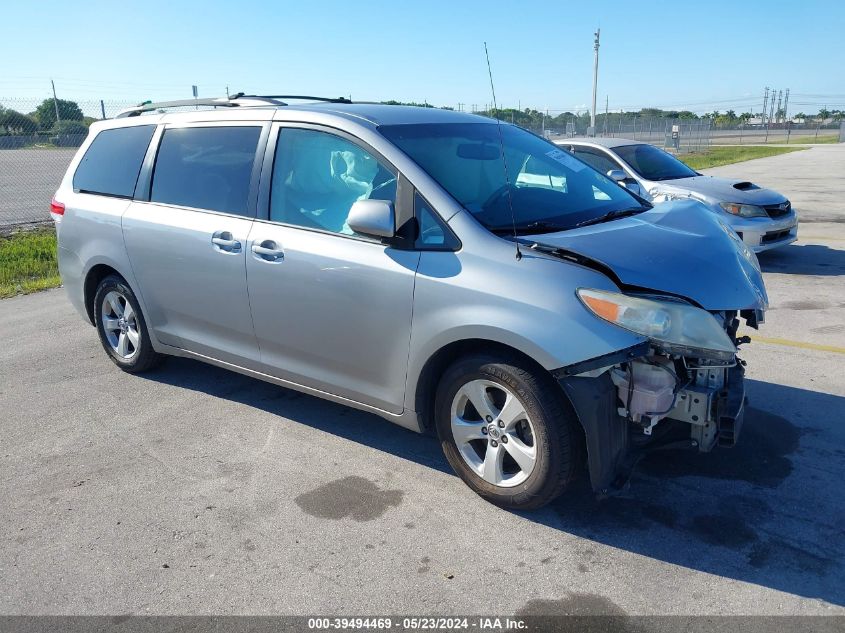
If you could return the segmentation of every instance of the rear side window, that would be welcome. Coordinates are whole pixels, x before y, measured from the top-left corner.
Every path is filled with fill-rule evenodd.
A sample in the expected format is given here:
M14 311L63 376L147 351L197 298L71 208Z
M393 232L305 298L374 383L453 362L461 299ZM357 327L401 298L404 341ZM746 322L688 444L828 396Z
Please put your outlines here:
M73 189L78 192L90 193L129 198L133 196L142 163L155 129L155 125L145 125L104 130L95 137L78 166L73 179Z
M218 127L203 127L166 129L160 144L153 174L150 201L242 215L247 215L249 187L261 128L256 126Z

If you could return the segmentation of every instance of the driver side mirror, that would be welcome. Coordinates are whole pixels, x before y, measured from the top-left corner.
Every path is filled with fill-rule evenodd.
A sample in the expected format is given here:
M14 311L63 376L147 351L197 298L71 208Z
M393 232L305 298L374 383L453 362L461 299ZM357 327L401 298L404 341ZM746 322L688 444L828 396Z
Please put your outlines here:
M611 179L618 183L618 184L622 185L624 181L628 178L627 174L621 169L613 169L608 171L606 175Z
M393 203L382 200L369 199L356 201L351 208L347 220L348 226L357 233L362 235L380 238L393 238L396 233L396 221Z
M627 175L622 169L615 169L607 171L607 176L621 186L636 194L637 195L642 196L642 191L638 183Z

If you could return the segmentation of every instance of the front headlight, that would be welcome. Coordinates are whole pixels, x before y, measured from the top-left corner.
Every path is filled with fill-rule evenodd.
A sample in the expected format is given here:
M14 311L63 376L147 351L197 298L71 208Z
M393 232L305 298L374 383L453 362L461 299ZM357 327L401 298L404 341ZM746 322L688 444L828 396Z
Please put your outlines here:
M576 293L587 309L600 318L616 325L647 337L660 348L670 353L708 358L724 361L732 361L737 350L725 331L714 316L705 310L680 302L655 300L602 290L579 288Z
M720 203L720 207L728 213L745 218L762 217L769 217L765 209L759 206L724 202L726 203Z

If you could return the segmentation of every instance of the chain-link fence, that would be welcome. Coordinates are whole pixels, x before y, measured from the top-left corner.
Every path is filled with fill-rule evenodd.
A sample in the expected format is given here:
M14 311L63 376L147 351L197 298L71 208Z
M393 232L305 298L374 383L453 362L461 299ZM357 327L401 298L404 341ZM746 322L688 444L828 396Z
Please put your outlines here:
M0 99L0 229L11 226L48 221L50 201L77 149L86 138L88 125L95 120L114 116L121 110L136 104L125 102L46 100Z
M597 120L596 135L631 139L655 145L677 153L701 152L707 149L711 143L711 120L706 118L694 119L619 116L617 121L609 115L602 126Z
M767 124L753 123L720 124L714 126L711 135L712 145L743 145L821 143L839 142L839 128L841 124L837 121L829 120L824 122L819 121L807 122L780 122Z
M595 137L608 137L627 138L655 145L675 153L683 153L705 151L711 144L712 121L708 118L689 119L658 117L644 117L636 115L615 113L607 114L602 113L596 116ZM498 112L498 118L504 121L513 123L555 141L570 137L590 135L590 118L584 115L569 115L547 116L540 112L503 109ZM491 111L480 111L476 114L493 117L495 113Z

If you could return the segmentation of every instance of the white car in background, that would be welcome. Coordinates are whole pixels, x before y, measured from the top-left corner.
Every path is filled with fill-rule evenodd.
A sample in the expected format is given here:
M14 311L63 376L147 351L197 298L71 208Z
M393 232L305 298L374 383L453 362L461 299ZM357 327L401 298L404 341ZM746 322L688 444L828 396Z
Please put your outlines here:
M703 175L693 170L669 153L650 144L623 138L574 138L555 141L557 145L567 149L580 159L648 201L655 203L690 197L703 203L733 229L752 251L759 252L787 245L797 240L797 216L789 200L781 194L769 189L762 188L750 182Z

